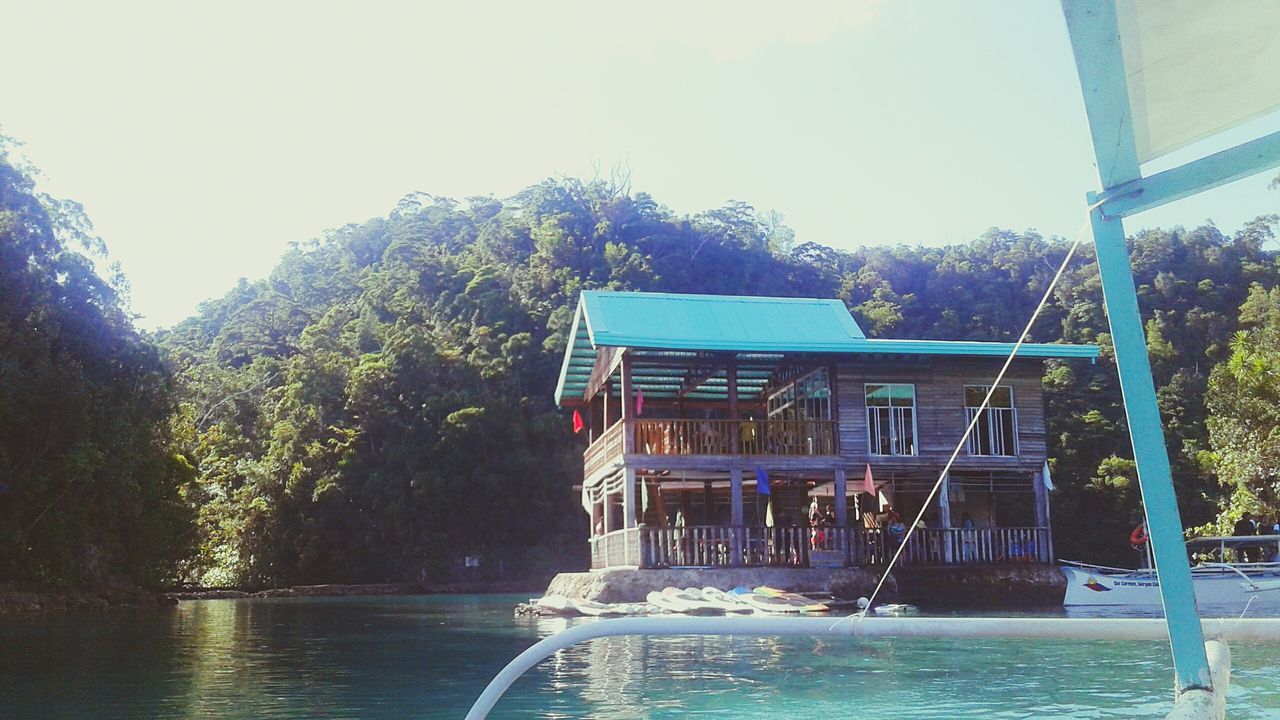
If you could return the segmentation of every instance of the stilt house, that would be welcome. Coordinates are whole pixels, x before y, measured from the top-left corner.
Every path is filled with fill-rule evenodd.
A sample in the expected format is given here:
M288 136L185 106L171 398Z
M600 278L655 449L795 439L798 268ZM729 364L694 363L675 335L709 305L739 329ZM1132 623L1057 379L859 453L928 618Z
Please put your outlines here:
M984 411L978 411L1013 343L867 338L839 300L590 291L582 293L556 390L556 403L579 412L586 441L581 499L590 516L592 563L594 568L747 565L861 565L881 563L896 546L886 527L895 513L908 523L914 519L974 415L981 416L906 549L904 561L920 564L1051 562L1052 557L1042 376L1046 359L1093 361L1097 346L1025 343Z

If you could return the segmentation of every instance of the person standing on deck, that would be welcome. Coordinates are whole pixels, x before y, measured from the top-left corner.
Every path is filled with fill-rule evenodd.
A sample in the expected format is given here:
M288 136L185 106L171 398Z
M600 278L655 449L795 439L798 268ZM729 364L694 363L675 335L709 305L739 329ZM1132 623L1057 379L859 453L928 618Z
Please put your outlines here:
M907 528L899 513L891 508L887 508L887 520L885 526L890 543L889 552L895 552L905 539ZM906 558L901 559L905 562Z
M1258 532L1262 535L1280 535L1280 515L1269 522L1264 522L1260 524ZM1276 562L1280 557L1280 547L1277 546L1277 542L1273 541L1267 545L1264 560L1267 562Z
M967 511L962 513L961 525L963 541L962 542L962 560L966 563L974 561L976 557L976 534L974 531L976 526L974 520Z
M1251 536L1257 534L1257 527L1250 512L1245 512L1242 516L1235 524L1233 528L1233 536ZM1258 548L1251 546L1240 546L1239 551L1244 557L1246 562L1258 562Z

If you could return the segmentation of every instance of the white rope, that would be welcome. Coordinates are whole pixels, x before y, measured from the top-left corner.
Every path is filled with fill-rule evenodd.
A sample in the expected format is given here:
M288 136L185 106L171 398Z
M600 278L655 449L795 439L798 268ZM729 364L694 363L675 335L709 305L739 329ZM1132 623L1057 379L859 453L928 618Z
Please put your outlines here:
M961 451L966 445L970 436L986 410L995 391L1003 379L1021 347L1026 341L1033 326L1090 228L1090 221L1087 219L1078 231L1064 258L998 374L990 386L981 404L966 428L950 457L922 505L915 519L908 527L903 538L881 576L864 609L847 617L858 617L860 623L872 607L885 582L910 540ZM1091 212L1105 201L1101 200L1087 208L1087 214Z

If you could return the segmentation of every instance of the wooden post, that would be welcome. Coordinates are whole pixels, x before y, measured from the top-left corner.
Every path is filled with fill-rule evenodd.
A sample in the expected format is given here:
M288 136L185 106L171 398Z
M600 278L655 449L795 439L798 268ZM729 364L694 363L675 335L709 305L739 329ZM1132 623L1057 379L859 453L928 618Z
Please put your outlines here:
M742 486L743 474L741 467L732 467L730 471L731 503L731 563L735 565L741 564L743 558L742 545L743 538L741 534L743 529L744 522L743 517L743 490Z
M708 481L704 483L704 497L702 519L702 525L707 526L712 525L712 516L713 496L712 483Z
M728 361L726 365L727 396L729 419L734 421L728 425L730 434L729 441L730 453L737 455L740 451L740 419L738 413L737 373L737 357L735 353ZM739 478L742 473L739 469Z
M621 365L621 418L624 423L623 434L623 454L635 453L634 428L633 422L635 415L635 411L632 381L632 364L630 356L624 352Z
M1038 527L1046 528L1048 558L1053 559L1051 522L1048 491L1044 482L1043 470L1033 474L1032 478L1035 503L1035 520Z
M937 495L939 506L939 522L942 528L949 528L953 527L952 522L950 504L950 495L949 488L950 480L949 473L940 486L938 495Z
M602 502L604 517L603 527L605 535L613 530L612 509L612 493L608 492L607 485L602 486L605 491L602 498Z
M837 363L831 363L828 368L830 419L836 421L832 426L832 450L833 454L840 455L840 450L839 414L838 403L839 397L838 393L837 370Z
M624 466L624 479L622 491L623 523L624 528L633 528L637 526L637 514L639 510L636 500L636 470L630 466Z
M624 457L635 452L634 429L634 403L632 383L632 369L630 357L624 349L621 364L621 392L620 407L623 426L623 449ZM625 464L622 493L623 497L624 528L632 528L636 526L637 505L636 500L636 475L635 468Z
M845 469L841 467L835 470L834 475L834 509L836 520L836 525L841 528L848 526L847 503L847 477Z
M731 505L731 525L736 527L743 525L743 470L739 467L732 467L730 471Z
M948 474L940 485L938 496L939 510L939 523L942 528L951 528L952 524L949 491L950 479ZM954 562L954 549L952 541L952 533L944 533L943 551L944 555L944 563Z
M602 391L602 415L603 417L602 432L610 427L610 397L612 393L612 381L610 380L604 383Z

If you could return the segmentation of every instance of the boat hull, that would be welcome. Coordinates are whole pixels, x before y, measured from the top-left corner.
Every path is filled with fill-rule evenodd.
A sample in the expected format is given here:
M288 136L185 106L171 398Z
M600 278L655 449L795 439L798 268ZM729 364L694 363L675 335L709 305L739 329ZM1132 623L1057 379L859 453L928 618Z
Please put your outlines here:
M1063 604L1069 607L1107 606L1159 609L1162 605L1159 579L1152 571L1117 572L1085 567L1060 567L1068 582ZM1193 574L1193 585L1198 605L1204 608L1220 608L1226 610L1242 610L1251 598L1280 596L1280 591L1275 582L1280 576L1272 572L1249 575L1249 581L1236 572L1224 569L1197 570Z

